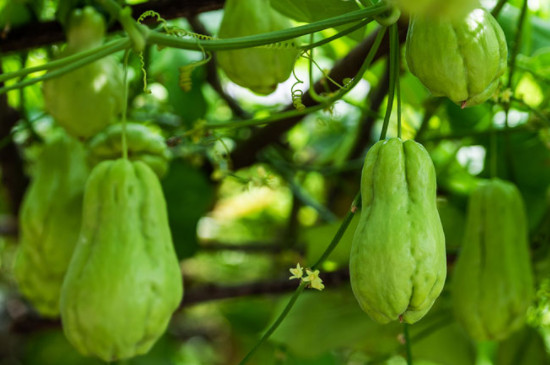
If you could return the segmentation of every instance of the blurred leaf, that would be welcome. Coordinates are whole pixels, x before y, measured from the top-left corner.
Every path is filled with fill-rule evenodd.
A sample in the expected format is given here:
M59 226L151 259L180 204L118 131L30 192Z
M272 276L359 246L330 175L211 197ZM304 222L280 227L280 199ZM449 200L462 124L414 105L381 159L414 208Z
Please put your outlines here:
M190 65L196 58L189 57L189 53L183 50L166 48L159 52L155 47L151 47L151 63L149 71L148 78L160 83L168 90L168 101L174 112L179 115L186 127L191 127L195 121L205 116L208 105L201 89L205 79L205 66L198 67L193 70L191 74L191 81L192 85L190 91L184 91L180 86L180 76L179 69L183 66Z
M444 291L436 301L429 313L420 321L415 324L410 326L410 332L413 354L415 359L414 363L417 363L416 359L431 361L437 364L452 365L470 365L475 363L476 350L474 346L474 342L467 336L465 332L453 318L451 307L451 298L448 292Z
M547 204L545 199L547 186L550 186L550 150L541 139L539 133L535 132L526 131L524 132L511 133L507 135L500 134L497 138L498 144L498 175L509 179L516 184L523 196L529 221L529 228L532 229L537 226L544 213ZM488 165L489 153L486 157L486 167ZM506 150L509 145L509 151ZM510 158L510 162L506 161Z
M468 173L467 169L458 162L456 155L460 146L452 142L447 141L438 144L435 148L428 148L435 166L437 177L438 189L451 193L459 197L466 198L469 194L477 185L479 179Z
M233 329L238 332L257 335L264 328L269 324L273 311L273 300L265 298L240 298L235 300L227 301L221 304L221 311L226 317L232 325Z
M214 189L208 178L200 171L181 160L177 159L172 162L168 173L162 182L162 184L166 199L170 226L176 251L180 259L192 256L196 252L198 245L196 227L199 220L209 209L212 203L214 196Z
M464 109L448 100L446 100L444 104L448 117L452 132L463 132L477 130L483 130L488 128L492 120L492 114L490 108L487 107L487 104L483 104L473 107L466 108Z
M310 266L319 259L330 243L341 225L342 221L332 223L313 227L304 228L300 233L299 241L305 245L306 249L306 261ZM341 267L348 264L354 234L360 218L360 214L356 214L347 229L339 243L327 260L336 264Z
M501 342L498 347L495 365L514 365L518 364L541 365L550 364L550 357L541 334L536 330L530 327L526 327L523 329L516 332L509 338Z
M443 228L445 236L445 242L447 250L455 250L462 245L462 239L464 234L465 220L465 213L456 203L447 198L439 198L437 201L437 205Z
M15 28L19 26L23 25L29 22L32 18L32 13L27 5L27 1L23 0L5 0L0 2L0 30L2 30L6 27L11 28Z
M520 52L526 55L530 55L542 48L547 47L550 42L550 23L545 19L532 15L527 16L522 33L521 47ZM515 38L520 10L518 7L507 5L503 7L503 9L498 18L498 20L505 34L509 49L512 49L512 43Z
M50 330L39 332L28 337L24 345L24 349L23 365L99 365L104 363L99 360L82 356L71 346L64 336L62 330Z
M330 351L343 348L353 348L360 349L370 355L376 355L394 352L399 345L397 337L402 328L400 324L396 322L386 325L381 325L371 320L360 308L349 287L335 291L326 289L321 292L307 292L303 293L285 320L272 336L271 341L283 344L292 354L306 358L313 358L321 356ZM288 299L284 297L281 301L281 306L286 305Z

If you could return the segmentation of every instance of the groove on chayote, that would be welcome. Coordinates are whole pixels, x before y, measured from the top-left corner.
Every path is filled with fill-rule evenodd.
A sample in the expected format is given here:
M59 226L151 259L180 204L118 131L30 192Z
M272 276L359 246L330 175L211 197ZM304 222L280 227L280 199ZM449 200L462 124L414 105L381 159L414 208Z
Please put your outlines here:
M398 319L408 323L417 322L427 313L442 290L446 276L445 238L436 205L436 182L435 171L431 158L423 146L411 140L403 142L398 137L378 142L370 148L365 159L361 182L362 209L359 223L354 236L350 258L350 273L353 292L361 307L370 317L383 324Z
M407 35L406 46L406 58L409 69L430 91L435 96L445 96L463 107L472 106L482 103L493 96L499 85L499 77L503 75L507 66L507 47L504 33L499 24L491 14L482 8L476 8L464 16L451 19L426 16L416 16L411 19Z
M146 353L165 331L172 314L182 299L183 289L181 272L172 242L164 197L158 178L144 162L119 159L99 163L92 171L87 183L84 198L82 229L62 288L61 301L61 313L64 332L69 341L83 354L96 356L108 362L127 358Z

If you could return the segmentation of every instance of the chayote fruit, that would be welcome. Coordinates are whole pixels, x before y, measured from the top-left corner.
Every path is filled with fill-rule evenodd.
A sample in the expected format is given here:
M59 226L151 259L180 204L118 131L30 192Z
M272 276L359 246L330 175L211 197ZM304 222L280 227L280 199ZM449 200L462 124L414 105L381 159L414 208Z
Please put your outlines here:
M84 199L82 229L62 287L61 300L61 313L64 332L71 343L84 355L94 355L108 362L146 353L164 332L174 311L180 303L183 293L182 276L173 246L163 193L158 179L154 172L142 161L119 160L102 162L93 169L87 182Z
M518 190L513 184L497 179L492 179L479 185L470 196L463 245L455 266L452 283L453 302L456 316L472 338L479 341L504 339L524 324L526 312L534 294L533 276L529 255L527 221L521 196Z
M463 17L451 19L426 16L419 16L413 17L410 23L406 43L406 56L409 69L431 92L435 96L446 96L463 107L476 105L482 103L493 96L499 84L499 78L506 71L507 49L506 41L503 31L492 15L482 8L476 8Z
M375 320L381 323L386 323L398 319L411 323L417 322L428 312L444 286L446 271L445 239L436 204L436 186L435 169L428 153L423 146L411 140L403 142L397 138L377 142L369 151L365 159L361 180L362 210L359 222L353 240L350 257L350 272L352 289L362 309Z
M170 155L168 147L163 137L145 125L136 123L126 123L126 135L128 158L133 161L139 160L144 162L160 177L164 176L168 169ZM108 127L103 131L91 139L88 145L90 152L90 160L93 167L100 162L106 160L116 159L122 157L122 136L123 126L121 122Z
M390 0L390 3L396 6L401 10L411 15L426 15L432 17L455 17L462 16L476 7L480 7L479 0L402 0Z
M15 262L14 273L21 292L44 317L56 317L59 313L59 299L62 282L79 235L84 188L88 174L85 149L81 143L63 133L55 135L53 139L47 142L37 159L33 178L22 204L20 216L20 245Z
M221 51L217 53L219 67L224 71L230 80L239 85L249 89L258 94L268 95L275 90L278 83L285 81L291 74L299 49L290 47L265 46L267 47L248 48L228 51ZM286 29L291 26L290 20L271 8L269 0L227 0L224 9L224 14L219 31L219 38L227 38L247 36Z
M117 115L121 112L124 101L123 95L124 91L122 75L122 70L114 58L110 56L91 63L55 78L46 80L43 85L43 91L46 109L63 128L70 134L76 137L88 138L94 135L113 122ZM91 7L74 11L69 21L67 32L67 46L60 56L65 57L101 46L105 33L105 23L103 17Z

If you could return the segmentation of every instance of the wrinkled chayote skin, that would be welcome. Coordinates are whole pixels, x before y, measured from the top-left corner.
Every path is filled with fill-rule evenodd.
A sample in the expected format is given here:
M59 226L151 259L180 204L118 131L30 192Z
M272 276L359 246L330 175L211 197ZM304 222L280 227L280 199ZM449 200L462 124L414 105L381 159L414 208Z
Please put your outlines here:
M143 161L160 177L164 176L168 169L170 155L169 150L163 137L153 131L148 127L142 124L134 123L126 123L126 135L128 158L133 161ZM88 146L90 153L90 161L93 166L104 160L116 159L122 157L122 136L123 126L121 122L110 126L90 140Z
M123 89L122 70L114 58L109 56L52 79L46 80L43 85L43 91L46 109L63 128L72 136L86 138L93 136L115 120L117 115L121 112L123 104ZM101 46L105 33L105 23L103 17L91 7L74 11L69 21L67 32L67 46L60 56L65 57Z
M223 70L231 81L256 93L266 95L274 91L279 83L285 81L290 76L299 50L295 48L275 47L261 47L227 51L221 51L217 53L219 67ZM224 9L224 14L219 31L219 38L240 37L286 29L292 27L289 19L272 9L268 0L227 0Z
M504 339L524 324L526 312L534 293L533 277L528 248L528 232L526 215L520 193L513 184L497 179L492 179L477 187L470 197L463 245L455 267L452 282L453 302L456 316L472 338L479 341Z
M446 276L445 239L436 204L436 182L434 166L428 153L423 146L411 140L403 142L397 138L377 142L369 151L365 159L361 180L362 210L359 223L353 239L350 258L351 285L355 296L363 310L373 319L383 324L398 319L408 323L415 323L427 313L442 290Z
M499 84L499 78L506 71L507 49L505 36L500 26L491 14L482 8L476 8L464 16L455 19L437 18L426 16L419 16L413 17L410 23L406 43L406 56L409 69L430 91L435 96L446 96L454 102L464 107L478 105L493 96Z
M142 161L119 160L102 162L93 169L87 183L84 198L82 229L62 288L61 301L61 313L64 332L69 341L84 355L94 355L108 362L127 358L146 353L164 332L174 311L178 307L183 295L182 275L172 242L164 197L158 178L152 170Z
M73 252L80 230L83 193L89 172L87 167L85 150L82 144L63 133L58 133L52 140L47 142L36 161L35 172L22 204L20 216L20 246L16 257L14 271L20 291L32 304L41 315L48 317L59 316L59 300L62 282Z

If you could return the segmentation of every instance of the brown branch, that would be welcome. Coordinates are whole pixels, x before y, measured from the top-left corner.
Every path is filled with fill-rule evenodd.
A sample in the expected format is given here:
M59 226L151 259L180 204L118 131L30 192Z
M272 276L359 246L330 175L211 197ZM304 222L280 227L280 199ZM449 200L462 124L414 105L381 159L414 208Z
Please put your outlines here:
M211 252L212 251L240 251L250 253L280 253L284 249L281 243L271 243L253 242L249 242L241 244L231 244L220 242L209 242L200 244L199 249L201 251Z
M299 283L295 280L289 280L288 277L275 280L249 283L232 286L223 286L210 284L187 288L182 302L180 305L180 309L190 306L210 301L248 296L281 294L294 291ZM20 334L24 334L33 332L44 329L61 327L61 323L59 319L49 319L43 318L26 308L24 303L15 299L11 299L11 306L20 308L16 311L21 314L13 318L9 327L9 332ZM349 273L347 269L321 274L324 283L327 288L335 287L343 285L349 282Z
M191 305L216 300L233 298L246 296L267 295L271 295L285 293L294 291L299 283L295 280L289 280L287 276L281 279L270 281L256 282L232 286L224 286L211 284L189 289L186 294L179 308L184 308ZM329 273L323 273L320 275L326 287L329 288L342 285L349 282L349 273L347 269L341 270Z
M241 142L231 155L231 159L235 170L251 165L255 162L257 153L270 143L277 142L281 136L295 125L302 120L303 116L297 116L273 123L262 128L256 129L252 135L248 140ZM354 77L359 70L366 56L373 45L378 32L374 32L357 46L345 57L336 63L328 75L338 83L342 83L344 79ZM389 52L389 35L386 34L379 49L375 56L374 61L386 56ZM327 87L332 91L336 91L336 86L331 84L326 84L321 80L314 85L314 90L321 94ZM317 105L306 90L302 101L305 106L312 106ZM399 29L399 34L400 42L403 43L405 39L407 28L406 24L400 22ZM290 110L294 109L294 105L288 105L285 110Z
M49 22L36 23L28 24L19 28L15 28L5 34L0 43L0 53L4 54L8 52L19 51L45 46L50 44L64 41L65 37L63 29L59 23L54 20ZM216 10L222 8L224 4L225 0L160 0L158 1L152 1L132 6L132 13L136 19L139 15L148 10L153 10L157 12L165 19L173 19L183 17L190 17L196 14L208 11ZM121 30L118 22L111 30ZM154 19L150 19L144 23L150 22L154 23Z

